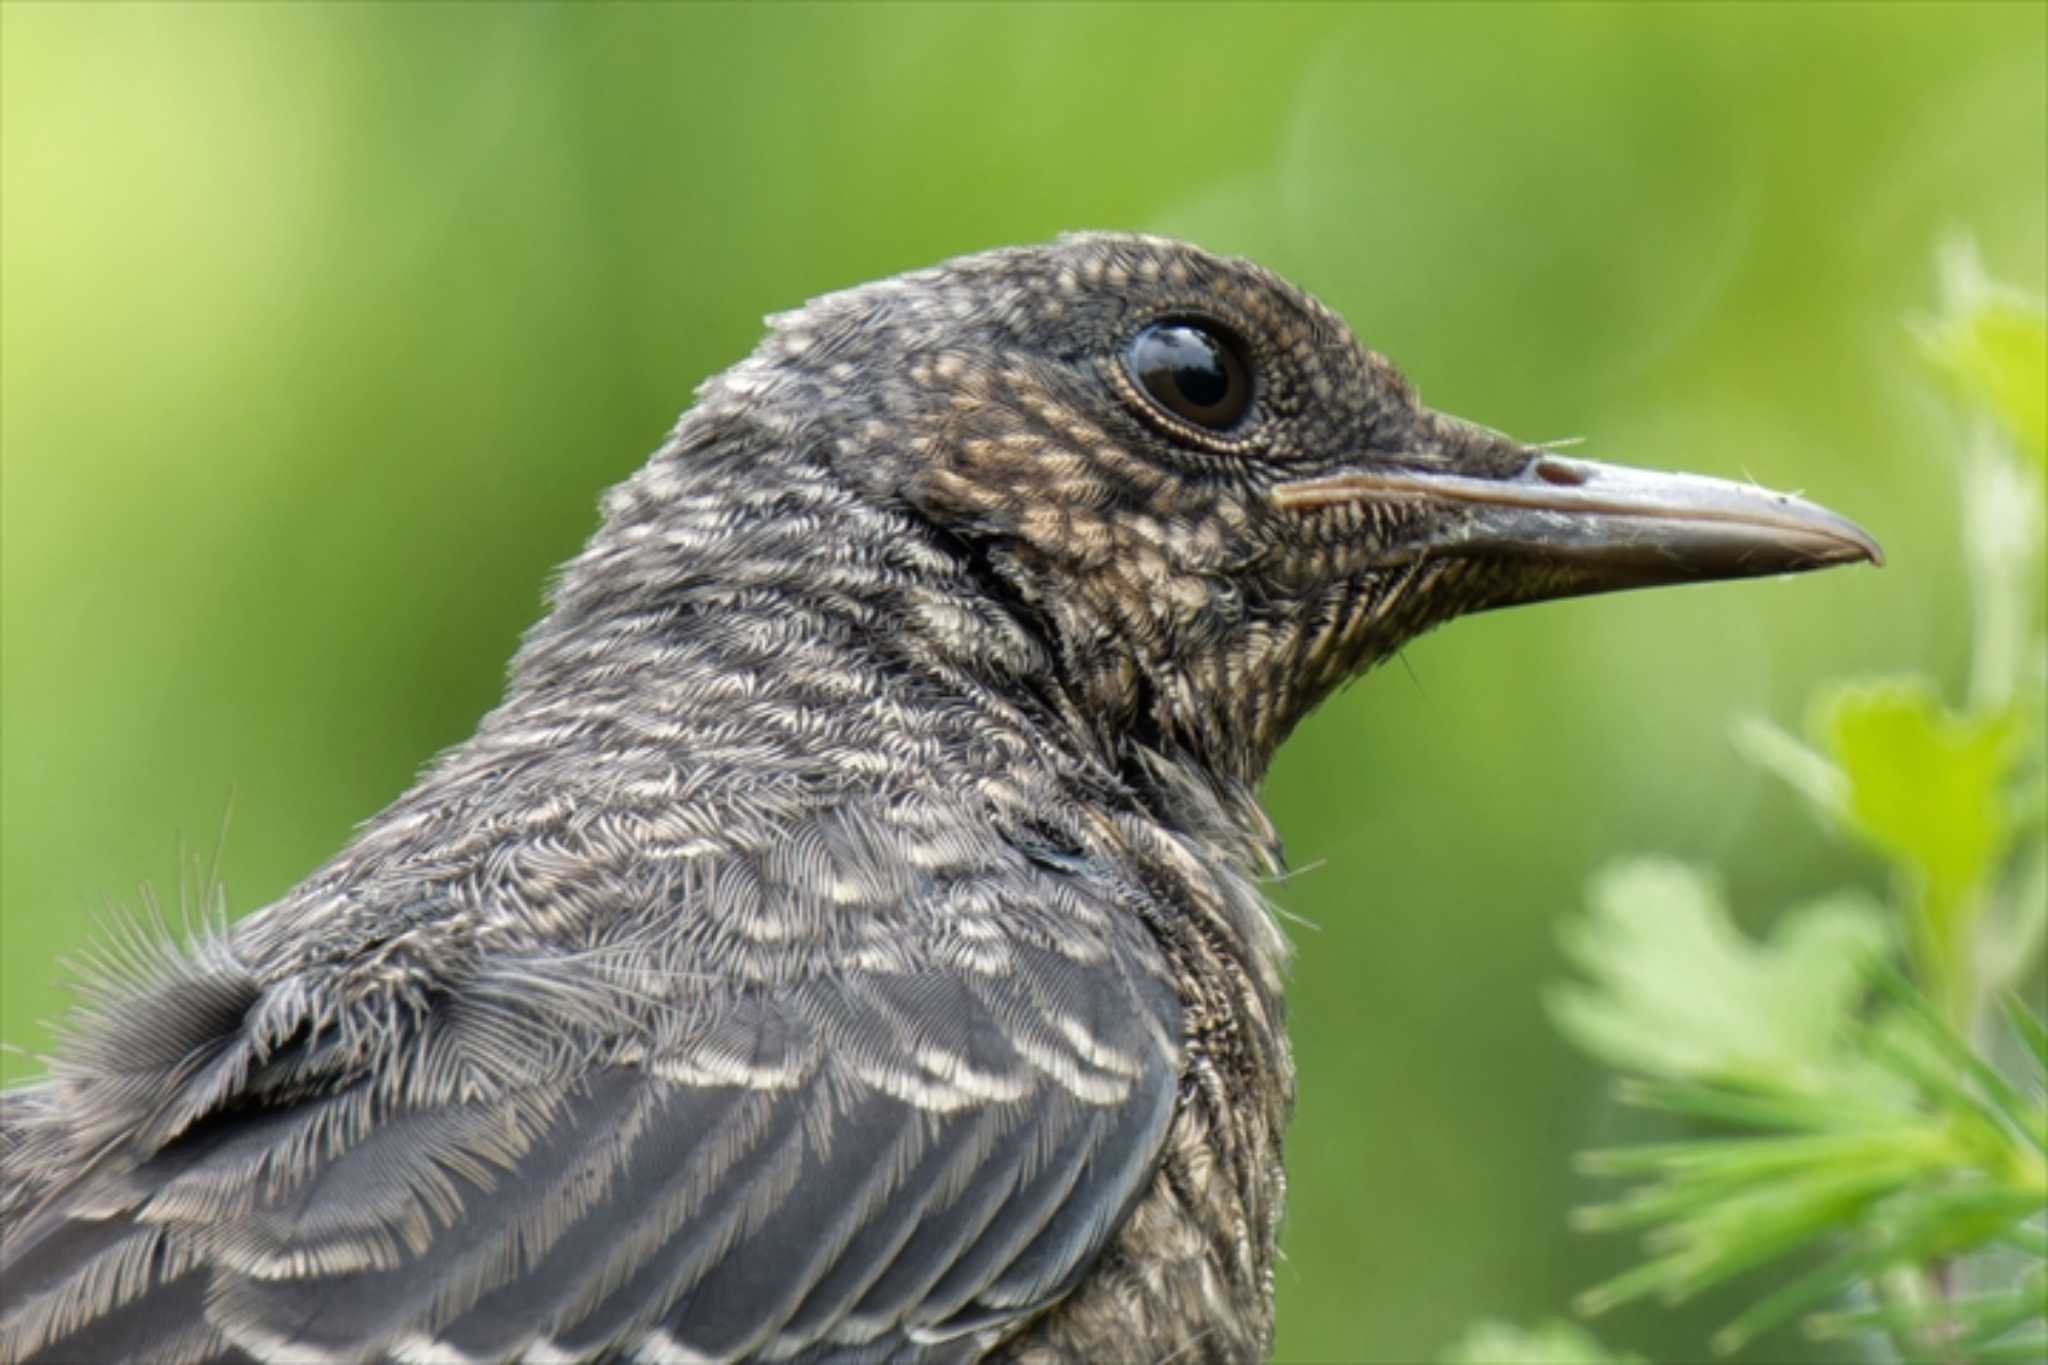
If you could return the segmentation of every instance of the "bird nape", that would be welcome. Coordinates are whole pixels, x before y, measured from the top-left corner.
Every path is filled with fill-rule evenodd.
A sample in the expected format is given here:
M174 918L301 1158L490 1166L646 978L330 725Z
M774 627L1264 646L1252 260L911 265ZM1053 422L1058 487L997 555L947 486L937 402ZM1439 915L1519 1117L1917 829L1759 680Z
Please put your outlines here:
M1258 887L1280 855L1254 791L1278 744L1321 697L1425 628L1461 613L1570 595L1879 560L1868 535L1818 506L1752 487L1573 460L1431 410L1330 311L1266 269L1161 238L1095 234L973 256L828 296L778 318L754 354L707 382L651 462L602 501L603 520L513 660L503 702L331 859L278 901L187 946L138 940L90 972L46 1080L6 1093L0 1133L0 1358L9 1361L1244 1361L1267 1353L1293 1069L1281 1013L1287 946Z

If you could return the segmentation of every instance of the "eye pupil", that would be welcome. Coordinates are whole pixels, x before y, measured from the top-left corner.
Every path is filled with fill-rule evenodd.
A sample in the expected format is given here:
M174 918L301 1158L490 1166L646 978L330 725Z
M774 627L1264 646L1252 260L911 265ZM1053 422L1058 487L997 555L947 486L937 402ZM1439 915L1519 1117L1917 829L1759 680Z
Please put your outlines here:
M1214 432L1227 431L1241 422L1250 406L1252 385L1237 343L1213 325L1197 321L1167 321L1146 326L1131 342L1127 359L1133 377L1152 400L1173 417Z
M1201 352L1198 358L1192 355L1181 358L1174 367L1171 380L1184 398L1197 407L1210 408L1219 405L1228 394L1229 377L1224 368L1220 347L1216 346L1212 339L1199 333L1183 332L1194 337Z

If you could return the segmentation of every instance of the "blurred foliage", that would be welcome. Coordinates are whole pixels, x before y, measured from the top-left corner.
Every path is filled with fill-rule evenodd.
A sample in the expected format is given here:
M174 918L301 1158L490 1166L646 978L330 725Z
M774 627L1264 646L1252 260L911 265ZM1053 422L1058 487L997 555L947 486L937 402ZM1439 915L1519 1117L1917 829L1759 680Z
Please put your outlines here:
M1855 846L1809 839L1790 800L1728 749L1721 716L1795 713L1821 677L1930 668L1950 698L2026 664L2020 636L1981 629L1960 560L1955 481L1928 453L1973 442L1926 392L1896 319L1924 303L1926 243L1968 222L1993 270L2031 297L2048 278L2048 14L2039 6L793 6L125 5L0 3L0 1037L33 1051L100 902L177 880L179 845L211 851L234 795L221 870L241 911L301 878L487 708L548 573L590 532L594 496L643 459L699 381L751 347L762 315L839 285L1080 226L1155 229L1254 256L1316 291L1445 408L1532 439L1582 435L1587 455L1796 487L1868 525L1888 550L1886 570L1598 599L1459 622L1334 700L1281 755L1266 795L1299 869L1273 892L1305 922L1289 1011L1303 1077L1280 1288L1281 1360L1421 1360L1485 1310L1532 1320L1625 1268L1624 1240L1563 1237L1572 1151L1669 1133L1666 1116L1612 1104L1598 1070L1542 1025L1537 996L1562 965L1550 922L1614 849L1656 846L1716 868L1734 907L1797 903L1844 882L1883 891ZM1709 1305L1616 1310L1600 1331L1647 1358L1680 1359L1728 1315ZM1752 1348L1759 1361L1841 1355L1785 1332Z
M1635 1078L1619 1088L1623 1101L1751 1132L1587 1152L1580 1167L1592 1175L1642 1182L1617 1200L1577 1211L1574 1225L1595 1232L1646 1228L1651 1260L1578 1297L1581 1311L1596 1314L1645 1295L1676 1303L1815 1244L1839 1244L1812 1270L1773 1272L1780 1283L1714 1335L1716 1351L1732 1350L1782 1322L1867 1285L1884 1306L1808 1323L1817 1336L1835 1337L1881 1325L1894 1331L1906 1359L2008 1358L2004 1333L2048 1315L2037 1288L2043 1271L2041 1231L2024 1225L2048 1207L2048 1114L2039 1097L2048 1052L2026 1065L2031 1099L2002 1077L1903 978L1872 968L1869 953L1841 952L1880 923L1817 906L1786 916L1777 939L1742 970L1720 973L1713 1005L1721 1019L1688 1018L1682 1053L1658 1044L1673 1022L1662 1008L1641 1009L1639 971L1660 964L1674 944L1735 937L1732 921L1696 873L1665 864L1628 868L1610 878L1605 911L1639 921L1649 911L1669 917L1659 944L1640 937L1583 958L1599 984L1588 1002L1558 1009L1559 1026L1597 1055ZM1943 1283L1935 1267L1959 1255L2011 1240L2035 1252L2025 1271L1984 1272L2003 1286L1965 1301L1925 1287ZM2012 1027L2026 1041L2042 1036L2039 1018L2015 1004ZM1875 970L1888 1008L1864 1014L1862 986ZM1822 986L1811 997L1784 989L1803 972L1816 973ZM1910 1294L1891 1290L1889 1275L1912 1274ZM1774 1056L1757 1042L1781 1030L1783 1043ZM1596 919L1585 935L1595 942L1609 931Z
M2048 320L2042 300L1991 280L1968 238L1952 238L1942 257L1942 297L1939 313L1918 328L1925 356L1958 390L1965 400L2002 423L2021 453L2039 467L2048 468L2048 335Z
M1753 944L1735 924L1714 886L1696 871L1669 861L1637 861L1611 866L1594 882L1589 916L1565 925L1565 953L1598 984L1555 987L1548 997L1550 1013L1567 1036L1610 1067L1651 1076L1708 1078L1808 1095L1843 1086L1845 1025L1865 986L1860 966L1886 945L1886 928L1877 907L1855 893L1785 918L1768 944Z
M2011 353L2048 358L2048 310L1987 285L1955 289L1957 250L1947 253L1947 310L1922 337L1981 338L1983 315L1996 310L2003 351L1929 344L1925 355L2007 434L1960 463L1973 522L2000 515L2006 524L1972 554L1976 623L2020 632L2019 651L1975 651L1978 665L2010 668L2009 676L1972 686L1973 704L1951 712L1927 676L1827 687L1813 709L1814 748L1754 718L1736 730L1743 748L1801 792L1824 822L1855 836L1894 871L1890 910L1855 890L1786 914L1761 945L1742 933L1708 875L1670 860L1617 863L1595 879L1589 915L1566 926L1564 950L1591 980L1554 988L1548 1003L1561 1031L1622 1076L1621 1101L1712 1124L1716 1133L1589 1151L1579 1163L1588 1174L1636 1182L1619 1197L1574 1215L1583 1230L1642 1230L1649 1259L1578 1297L1589 1315L1647 1296L1677 1304L1762 1267L1773 1285L1712 1337L1726 1353L1799 1316L1818 1342L1881 1336L1892 1359L1971 1363L2048 1357L2048 1022L2008 987L2038 974L2048 906L2048 807L2042 800L2048 636L2043 634L2042 474L2025 422L2048 383L2048 362L2021 383L2003 367ZM1912 980L1890 965L1895 930L1906 938ZM2013 493L2008 509L1986 487Z
M1821 695L1812 725L1827 746L1825 757L1754 717L1739 724L1737 735L1761 761L1780 768L1829 822L1854 834L1897 869L1911 902L1916 966L1923 981L1953 1022L1967 1027L1966 1004L1978 995L1972 951L1983 912L2016 838L2037 828L2041 819L2039 688L2028 688L2006 704L1957 715L1943 706L1927 678L1909 678L1840 686ZM2033 916L2033 907L2020 904L2014 913Z
M1443 1357L1444 1365L1641 1365L1641 1357L1609 1354L1590 1334L1573 1324L1554 1320L1533 1329L1522 1329L1494 1321L1478 1324Z

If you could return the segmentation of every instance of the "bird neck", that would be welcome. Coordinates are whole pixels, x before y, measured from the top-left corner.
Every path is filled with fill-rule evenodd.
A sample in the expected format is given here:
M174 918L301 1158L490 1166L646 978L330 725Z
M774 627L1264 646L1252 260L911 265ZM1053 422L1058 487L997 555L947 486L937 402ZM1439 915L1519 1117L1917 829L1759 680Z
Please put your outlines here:
M916 506L846 477L844 458L761 423L759 406L739 419L713 403L692 411L663 452L604 499L605 524L557 579L551 613L532 631L514 662L507 704L514 711L601 678L655 710L705 707L707 679L736 680L796 711L884 697L993 708L991 726L1024 734L1088 799L1138 803L1165 826L1187 829L1224 817L1244 835L1247 870L1264 871L1272 833L1252 796L1297 700L1261 690L1259 661L1219 654L1213 640L1132 628L1127 587L1087 582L1072 591L1071 566L1035 563L1028 543L950 532Z
M597 686L634 697L634 706L698 724L697 712L717 711L724 688L744 687L746 696L822 722L852 707L884 718L897 703L912 729L922 707L988 709L995 729L1033 734L1035 748L1091 759L1074 701L1058 684L1058 655L1041 622L1017 600L974 549L907 509L847 485L826 455L751 421L721 422L700 406L647 466L604 497L604 524L555 581L550 611L528 635L513 663L504 712L556 707L565 692Z
M1234 601L1206 602L1198 615L1176 614L1162 598L1132 591L1127 566L1119 561L1092 575L1065 563L1039 574L1020 570L1023 581L1059 585L1023 594L1051 622L1046 634L1058 643L1061 684L1100 748L1128 770L1132 752L1167 761L1228 792L1256 792L1278 748L1302 718L1341 684L1370 665L1381 650L1381 617L1370 608L1378 586L1363 582L1320 586L1303 598L1254 610Z

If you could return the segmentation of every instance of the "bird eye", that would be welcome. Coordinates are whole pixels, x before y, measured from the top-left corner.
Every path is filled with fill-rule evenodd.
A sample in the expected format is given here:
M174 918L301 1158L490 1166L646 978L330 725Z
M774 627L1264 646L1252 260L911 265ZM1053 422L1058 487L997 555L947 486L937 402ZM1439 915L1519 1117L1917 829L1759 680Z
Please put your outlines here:
M1252 402L1251 378L1236 339L1210 323L1178 319L1145 326L1130 343L1126 358L1128 369L1140 387L1165 413L1211 432L1226 432L1242 421Z

